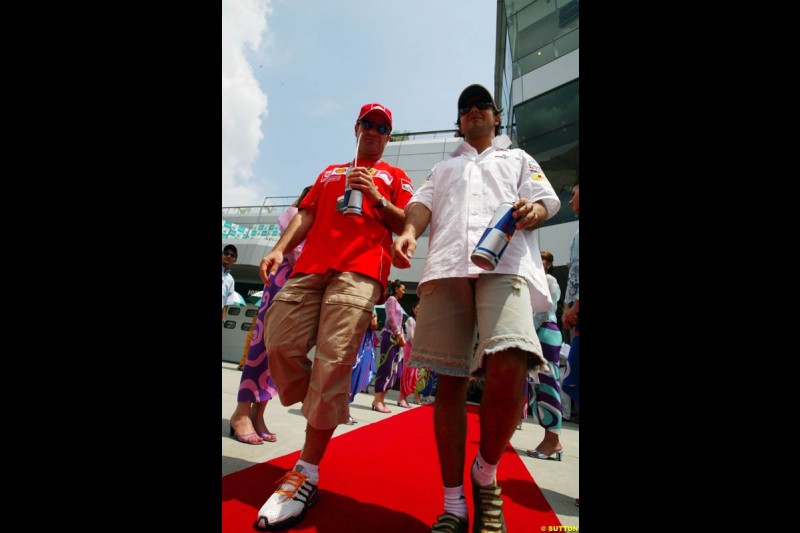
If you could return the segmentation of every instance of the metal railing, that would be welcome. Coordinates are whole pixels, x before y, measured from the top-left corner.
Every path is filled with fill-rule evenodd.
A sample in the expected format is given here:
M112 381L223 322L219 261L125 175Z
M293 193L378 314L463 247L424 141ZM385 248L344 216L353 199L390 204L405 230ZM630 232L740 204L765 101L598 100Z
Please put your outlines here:
M282 212L286 207L291 206L296 199L296 196L278 196L274 197L266 197L262 206L236 206L222 207L222 215L247 215L251 214L256 215L278 213ZM277 200L282 200L277 203L271 203ZM288 203L285 199L289 199Z
M446 130L436 130L416 132L399 132L393 133L390 142L398 142L408 140L435 139L440 138L447 138L454 137L458 130L456 129L450 129ZM512 130L517 124L510 124L512 125L501 126L501 130L505 130L510 137L511 135L507 130Z
M428 139L426 138L434 139L444 137L453 137L458 130L454 129L447 130L436 130L417 132L397 132L393 133L390 139L390 142L398 142L408 140Z

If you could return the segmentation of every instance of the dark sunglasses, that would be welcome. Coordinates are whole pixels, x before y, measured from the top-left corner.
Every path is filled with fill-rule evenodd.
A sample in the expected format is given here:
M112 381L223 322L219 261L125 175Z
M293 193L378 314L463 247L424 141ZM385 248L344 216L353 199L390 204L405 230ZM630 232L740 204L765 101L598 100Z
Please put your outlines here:
M226 256L231 257L235 259L237 258L237 255L231 252L223 252L223 256Z
M473 106L482 111L487 109L493 107L493 103L489 102L476 102L478 103L469 104L467 107L459 108L458 112L460 117L466 114L471 110Z
M390 128L386 125L374 123L365 119L363 119L359 121L358 120L357 125L361 125L366 131L370 129L375 128L379 134L384 135L390 132Z

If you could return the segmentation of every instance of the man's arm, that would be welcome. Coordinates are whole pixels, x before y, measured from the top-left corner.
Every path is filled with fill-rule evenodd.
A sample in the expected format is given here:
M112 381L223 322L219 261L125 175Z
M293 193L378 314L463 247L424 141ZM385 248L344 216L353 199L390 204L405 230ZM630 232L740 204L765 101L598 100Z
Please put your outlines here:
M382 214L384 223L391 229L393 233L398 234L403 230L406 215L405 214L404 210L392 204L390 200L386 197L386 206L379 210Z
M306 209L300 209L296 215L292 218L288 226L277 243L269 253L261 260L260 269L260 277L265 284L270 285L269 276L275 274L283 259L283 254L291 251L299 244L304 241L315 219L315 215Z
M418 202L414 202L406 206L405 213L405 224L399 236L394 242L392 248L392 261L394 266L398 268L408 268L411 266L410 261L417 246L416 237L422 234L429 224L431 217L431 211L424 205Z

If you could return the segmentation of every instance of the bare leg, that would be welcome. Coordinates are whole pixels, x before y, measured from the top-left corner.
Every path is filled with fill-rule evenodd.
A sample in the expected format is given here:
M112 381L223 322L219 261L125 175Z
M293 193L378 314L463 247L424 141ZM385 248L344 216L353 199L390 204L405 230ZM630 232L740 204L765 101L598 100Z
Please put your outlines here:
M250 414L255 431L259 434L266 433L270 433L264 418L264 414L268 401L254 403Z
M237 436L241 437L255 432L252 421L250 417L251 406L251 402L237 402L236 408L233 414L230 418L230 424ZM253 437L246 439L250 442L260 442L263 440L254 434Z
M467 428L466 399L469 379L465 377L446 376L440 374L438 390L434 410L434 427L443 485L447 487L455 487L463 484L463 478Z
M545 434L543 439L539 445L534 449L545 455L549 456L559 451L562 451L562 446L559 438L559 434L545 429Z
M325 453L328 444L336 428L326 429L318 429L313 427L309 424L306 425L306 435L304 445L299 459L315 465L319 465Z
M481 429L480 454L488 464L497 464L506 448L518 422L524 399L523 384L527 374L526 365L526 352L515 348L484 357L486 375L480 410L480 423ZM437 392L437 408L439 403Z
M376 392L374 402L373 400L372 406L385 413L388 409L385 404L385 400L386 392Z

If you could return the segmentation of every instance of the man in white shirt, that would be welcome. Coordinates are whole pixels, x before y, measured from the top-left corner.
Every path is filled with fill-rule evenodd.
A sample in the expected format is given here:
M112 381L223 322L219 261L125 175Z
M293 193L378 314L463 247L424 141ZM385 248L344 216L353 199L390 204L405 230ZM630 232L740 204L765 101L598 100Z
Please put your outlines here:
M238 255L237 249L233 244L229 244L224 247L222 254L222 318L224 321L225 313L225 306L234 303L235 283L234 279L230 271L232 265L236 262Z
M495 475L501 457L518 422L524 399L524 386L528 370L546 365L532 321L533 312L548 310L552 303L534 229L558 212L561 202L536 161L521 149L509 149L511 139L500 133L501 111L486 88L470 84L458 98L458 135L465 139L448 160L436 165L406 206L405 228L393 245L393 265L408 269L418 238L431 223L429 249L417 291L421 304L409 366L430 368L440 374L434 413L434 427L445 495L444 514L438 516L432 530L468 532L469 524L463 481L467 429L466 398L470 376L485 377L480 413L481 437L480 450L472 465L471 474L475 530L506 531L500 494ZM470 256L501 202L513 202L516 229L492 272L471 263Z

